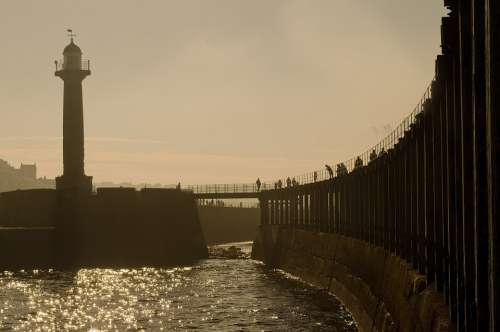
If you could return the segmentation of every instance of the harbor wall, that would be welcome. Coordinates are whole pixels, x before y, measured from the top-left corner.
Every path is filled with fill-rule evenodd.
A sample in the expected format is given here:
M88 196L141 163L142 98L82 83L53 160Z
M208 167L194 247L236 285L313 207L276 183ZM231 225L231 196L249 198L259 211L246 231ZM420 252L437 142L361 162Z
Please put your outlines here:
M434 291L433 285L429 285L425 276L421 275L399 257L379 247L373 246L366 242L336 234L331 234L292 229L276 226L267 225L260 227L253 247L252 258L261 260L271 267L279 268L301 278L302 280L327 290L339 298L352 313L361 331L451 331L448 309L444 303L442 295Z
M213 206L199 206L198 209L202 230L208 245L220 244L234 242L254 241L260 222L260 208L219 207Z
M121 267L167 266L191 263L196 260L206 258L208 254L193 194L172 189L145 189L138 191L132 188L102 188L92 195L85 195L70 191L38 190L7 192L0 195L0 269L41 268Z

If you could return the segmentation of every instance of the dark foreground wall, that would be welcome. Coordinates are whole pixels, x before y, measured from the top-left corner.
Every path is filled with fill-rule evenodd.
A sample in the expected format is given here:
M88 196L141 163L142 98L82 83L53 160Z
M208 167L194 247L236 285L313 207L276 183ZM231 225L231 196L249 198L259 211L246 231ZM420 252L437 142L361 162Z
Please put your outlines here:
M251 241L255 239L257 233L257 229L260 223L260 208L217 207L199 206L198 208L201 224L206 241L208 245L235 242Z
M327 289L341 300L352 313L361 331L452 331L449 320L448 309L444 303L441 295L435 292L427 284L426 278L415 271L403 260L379 247L373 246L363 241L335 234L319 233L272 226L261 226L253 246L252 257L263 261L268 265L280 268L317 286Z
M52 190L35 190L4 193L0 195L0 269L38 268L120 267L162 266L192 263L195 260L207 257L207 250L200 224L194 198L192 194L176 190L160 189L144 189L139 192L130 188L99 188L97 195L83 195L72 192L64 192Z
M56 191L51 189L35 189L31 190L19 190L0 194L0 269L10 269L14 270L33 267L40 268L53 268L56 263L56 241L55 224L57 212L57 198Z

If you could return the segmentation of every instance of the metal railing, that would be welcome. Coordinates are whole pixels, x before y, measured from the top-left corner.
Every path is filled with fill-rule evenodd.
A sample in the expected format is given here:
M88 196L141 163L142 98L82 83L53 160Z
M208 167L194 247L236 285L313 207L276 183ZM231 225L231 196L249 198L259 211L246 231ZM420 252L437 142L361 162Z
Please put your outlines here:
M197 200L197 203L199 207L212 207L233 208L248 208L246 209L255 208L259 208L259 203L251 202L238 202L234 203L227 200L200 199L202 200Z
M259 188L256 183L223 184L182 185L180 190L193 192L195 194L218 194L257 193L263 191L298 185L301 185L330 179L344 173L344 174L352 172L356 167L367 165L372 160L381 154L393 148L411 127L416 121L418 114L422 112L425 104L431 97L431 84L429 84L422 98L412 112L402 120L396 128L377 144L363 153L341 163L332 164L331 173L325 168L291 177L283 178L273 181L261 183ZM176 184L161 186L164 188L177 188ZM89 68L89 63L87 59L82 64L87 64L85 68Z
M203 194L218 193L222 194L241 193L256 193L260 191L273 189L275 186L267 183L262 183L259 188L255 183L251 184L217 184L195 185L189 185L180 187L184 190L189 190L196 194Z
M183 186L181 190L186 190L191 191L196 194L227 193L253 193L297 185L301 185L330 179L339 175L341 172L348 173L352 172L357 166L362 166L366 165L373 159L393 148L416 121L418 114L422 112L424 107L425 102L431 98L431 82L428 86L419 102L412 112L401 121L397 127L377 144L372 147L361 154L353 157L343 162L332 165L331 173L325 168L291 177L282 178L264 183L258 189L256 183L248 184L217 184L191 185Z
M55 67L56 71L67 70L85 70L89 71L90 69L90 60L84 59L86 60L81 59L80 66L75 68L75 64L74 63L68 64L63 61L64 60L55 61Z

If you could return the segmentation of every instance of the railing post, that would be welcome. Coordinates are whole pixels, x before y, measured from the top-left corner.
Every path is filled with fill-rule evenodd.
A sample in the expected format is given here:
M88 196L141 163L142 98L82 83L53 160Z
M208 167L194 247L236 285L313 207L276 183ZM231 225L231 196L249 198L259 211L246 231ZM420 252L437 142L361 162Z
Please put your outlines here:
M309 216L310 228L312 231L316 231L317 222L316 217L316 202L315 193L316 195L315 189L316 183L311 183L309 189Z
M334 190L333 181L332 179L328 181L328 194L327 192L328 198L328 231L329 233L333 233L335 231L334 226Z
M454 56L457 61L454 61L453 75L454 79L454 101L456 106L454 110L454 131L455 141L453 146L455 151L455 159L454 163L455 167L455 203L456 237L456 262L458 279L457 282L457 308L456 306L457 316L456 318L458 330L465 330L465 280L464 259L465 255L464 248L464 233L462 181L462 170L463 172L462 161L463 156L462 149L462 137L461 92L460 88L461 84L460 77L461 77L460 54L460 46L461 40L459 32L460 26L460 19L458 11L451 12L455 20L456 42L456 46L454 49Z
M387 232L389 248L390 252L395 252L396 247L395 238L395 224L396 220L395 211L395 175L395 171L396 165L394 147L388 153L389 157L388 180L388 193L389 197L388 202L389 202L388 217L388 225Z
M384 156L383 163L381 171L381 186L383 201L383 210L381 222L381 232L380 230L381 238L381 243L385 250L390 250L389 224L390 220L390 190L389 181L390 169L389 152L388 149Z
M329 223L330 225L329 218L329 212L328 208L329 204L329 191L328 184L329 184L327 180L323 180L322 185L322 210L323 232L328 233L330 228Z
M341 183L342 183L341 188L342 191L341 196L341 221L340 219L341 225L342 235L349 235L349 231L348 210L348 200L347 179L347 175L343 175Z
M398 141L393 149L394 153L394 192L393 221L394 252L396 255L401 255L401 243L400 239L401 216L401 177L402 170L401 163L401 151L399 142ZM398 140L398 138L395 139Z
M487 207L487 225L482 225L483 244L488 238L488 257L482 257L480 262L486 264L485 260L488 259L488 285L490 321L489 331L500 331L500 281L500 236L500 190L500 113L500 85L498 79L500 71L500 3L496 0L486 0L486 12L485 24L486 28L485 45L486 54L485 65L486 79L485 77L486 93L485 118L486 122L485 129L486 164L487 190L487 202L479 203L478 208ZM484 301L484 292L481 300ZM481 13L480 8L476 12ZM477 54L481 54L479 48Z
M425 153L424 158L424 167L425 201L425 221L426 253L427 277L430 283L435 282L435 264L436 262L434 246L435 246L434 231L433 206L433 198L434 194L433 189L433 180L432 176L433 164L433 153L432 126L431 117L432 113L431 100L426 100L423 114L424 118L424 149Z
M283 189L279 189L279 223L281 226L285 224L284 213L284 196Z
M259 198L260 209L261 215L261 225L268 225L269 223L269 219L268 221L269 216L268 211L268 201L266 196L265 195L261 195Z
M305 191L304 194L304 205L305 229L307 230L311 230L311 223L310 202L310 193L308 189L310 185L306 185Z
M351 194L352 192L351 205L352 208L351 211L353 227L353 237L357 239L361 239L362 230L360 226L360 214L361 210L360 205L361 205L360 194L360 177L361 169L355 169L352 173Z
M373 226L374 219L372 213L373 203L372 205L372 200L374 196L372 190L373 192L373 183L372 174L373 164L369 160L365 167L364 178L363 199L365 203L365 220L363 221L366 226L366 230L365 239L368 243L373 244L373 234L374 224Z
M275 225L276 221L275 214L275 201L274 197L275 193L274 190L270 196L270 223L271 225Z
M290 210L290 189L288 188L286 189L284 189L284 194L283 192L284 200L284 204L285 214L284 212L285 223L288 227L289 226L291 225Z
M338 176L332 181L332 185L333 203L333 212L332 210L333 216L333 225L332 232L338 234L339 232L339 208L338 189L339 185Z
M445 18L443 21L443 34L446 43L443 48L446 67L446 116L445 120L446 128L446 166L447 172L445 189L447 194L446 200L448 220L447 219L448 237L447 257L448 261L448 281L447 302L450 308L450 315L452 320L456 322L457 316L458 273L457 268L458 263L457 258L457 244L456 230L457 226L456 217L456 202L455 198L456 194L455 177L456 170L455 165L455 117L455 105L454 101L455 91L454 70L452 55L448 53L454 48L455 33L454 24L452 18Z
M464 260L464 273L465 291L464 316L465 320L464 325L466 330L472 330L476 328L476 304L475 300L476 294L476 263L475 258L476 242L474 219L474 149L473 145L474 135L473 126L474 122L473 103L473 83L475 80L473 73L473 43L474 39L472 25L474 18L473 12L474 6L472 0L467 1L460 1L459 19L460 29L460 67L461 127L461 152L462 156L461 193L463 226Z
M408 155L409 181L409 218L410 228L409 233L411 253L410 254L412 266L418 270L418 251L417 247L418 241L417 225L418 213L418 203L417 194L418 190L417 185L418 185L417 180L418 176L417 171L417 129L415 124L411 124L409 134L410 139Z
M433 101L433 115L432 117L433 125L434 154L433 158L434 200L433 204L434 210L435 234L436 269L436 287L439 292L443 292L444 282L444 256L443 243L445 242L444 237L444 207L442 197L442 185L443 181L442 166L442 145L441 124L442 105L443 85L441 81L441 77L438 77L435 82L432 93ZM441 59L439 57L435 68L439 68Z

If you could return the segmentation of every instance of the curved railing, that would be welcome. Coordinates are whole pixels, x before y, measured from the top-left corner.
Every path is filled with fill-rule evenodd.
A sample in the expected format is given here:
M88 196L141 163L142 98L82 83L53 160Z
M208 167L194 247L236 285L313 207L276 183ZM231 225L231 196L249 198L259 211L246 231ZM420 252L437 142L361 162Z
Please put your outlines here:
M324 168L294 176L277 179L269 182L272 183L271 189L274 189L276 183L282 187L287 187L287 182L292 185L295 184L299 185L317 182L327 180L340 175L351 172L357 167L366 165L381 154L393 148L403 137L408 130L415 124L418 114L423 111L425 102L432 98L431 89L431 84L429 84L422 97L411 113L402 120L396 128L377 144L364 152L345 161L330 165L331 171L324 167Z
M393 148L398 141L402 139L405 134L415 123L417 117L423 110L425 102L432 97L431 90L431 84L429 84L422 98L412 112L402 120L400 124L389 134L377 144L363 153L352 158L342 163L334 164L331 173L325 168L295 176L282 178L276 180L263 183L258 187L256 183L230 184L217 184L187 185L182 187L183 190L191 191L196 194L211 194L250 193L254 193L286 187L311 183L327 180L342 175L342 169L341 165L345 165L344 172L350 173L358 166L366 165L381 154ZM362 161L356 165L358 158Z
M327 180L343 174L352 172L356 167L367 165L372 160L391 149L399 142L415 123L417 118L418 114L422 112L426 101L432 98L431 89L431 84L429 84L422 98L412 112L402 120L396 128L377 144L363 153L352 158L342 163L334 164L330 172L325 168L295 176L282 178L277 180L262 183L259 188L256 183L224 184L187 185L182 187L183 190L191 191L196 194L220 194L243 193L257 193L263 191L317 182Z

